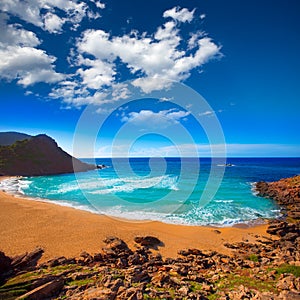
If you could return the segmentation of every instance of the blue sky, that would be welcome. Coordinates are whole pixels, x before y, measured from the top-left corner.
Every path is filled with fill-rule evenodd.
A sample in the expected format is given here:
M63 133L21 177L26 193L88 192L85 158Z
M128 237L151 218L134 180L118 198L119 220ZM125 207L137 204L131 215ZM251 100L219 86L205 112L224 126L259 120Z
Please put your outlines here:
M220 140L208 137L202 125L220 123L226 143L228 156L300 156L300 126L299 122L300 104L300 38L300 2L296 0L285 0L241 1L236 0L158 1L92 1L50 0L40 1L2 0L0 6L0 67L1 131L19 131L31 134L46 133L56 139L59 145L69 152L84 157L94 154L98 156L110 156L114 144L114 155L123 156L127 154L125 145L132 146L130 155L139 156L178 155L178 149L182 150L181 155L191 156L191 142L184 130L188 131L200 156L209 156L212 148L218 153ZM172 88L170 81L183 83L204 97L205 104L190 95L184 95L175 102L177 90ZM89 110L90 122L84 129L76 127L87 106ZM73 151L72 144L75 131L82 147ZM129 102L137 97L128 86L128 81L144 100ZM86 139L94 140L96 134L96 145L92 151ZM106 120L99 134L99 120ZM169 91L169 98L163 96L165 91ZM152 100L153 93L159 97Z

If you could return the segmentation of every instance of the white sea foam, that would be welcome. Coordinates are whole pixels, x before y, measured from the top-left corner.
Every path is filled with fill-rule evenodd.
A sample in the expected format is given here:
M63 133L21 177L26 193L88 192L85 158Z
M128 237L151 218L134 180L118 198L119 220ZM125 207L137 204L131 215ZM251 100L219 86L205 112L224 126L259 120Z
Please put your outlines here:
M280 216L280 210L273 207L269 209L248 207L247 201L236 202L235 197L231 195L232 191L228 189L215 200L205 207L193 207L188 204L182 204L180 211L181 213L174 212L178 207L179 200L174 199L174 202L157 202L151 206L140 203L130 203L118 205L115 203L103 202L102 199L107 199L107 197L95 197L96 201L92 205L87 205L78 198L74 198L73 192L78 191L80 187L84 192L94 194L106 194L123 192L130 193L138 189L148 189L150 188L157 189L159 194L159 189L168 190L178 190L178 177L173 175L163 175L154 177L144 176L146 177L139 176L119 178L86 177L78 180L73 180L59 184L51 176L49 179L53 181L48 185L48 178L42 179L20 178L10 178L0 182L0 188L7 192L18 195L28 193L28 188L35 190L35 194L45 198L49 195L54 198L59 194L61 198L70 199L72 200L47 200L39 198L35 198L35 200L48 202L105 215L124 219L144 221L151 220L167 223L187 225L211 225L225 227L232 226L239 223L249 223L261 218L270 218ZM255 183L244 183L244 188L249 189L250 184L253 187ZM43 187L49 187L46 191ZM68 180L73 177L67 177Z
M22 180L18 180L18 192L21 194L25 194L23 190L28 189L26 188L30 188L29 187L32 182L33 181L23 179Z
M56 188L54 184L48 189L44 197L60 194L64 194L80 190L80 189L87 193L96 194L106 194L122 192L132 192L138 189L147 189L152 188L161 189L178 190L177 183L178 177L174 176L164 175L165 176L149 177L144 177L138 176L134 177L114 178L101 178L97 177L95 178L74 180L60 184ZM25 195L24 190L26 190L34 180L30 180L27 178L20 178L14 177L0 181L0 189L8 193ZM35 191L41 191L41 195L43 195L44 187L37 184L34 187Z
M126 207L120 205L106 208L97 208L70 201L57 201L38 198L33 198L32 200L47 202L63 206L71 207L77 209L87 211L98 214L104 214L108 216L130 220L147 221L160 221L166 223L184 225L211 225L223 227L229 227L241 223L251 223L255 219L260 218L265 218L279 216L280 210L272 209L269 211L261 212L253 208L245 207L239 207L231 200L216 200L217 206L201 208L202 207L195 207L187 212L182 214L170 213L162 213L163 209L159 207L155 209L146 211L140 208ZM8 192L16 194L19 193L20 187L24 188L29 186L33 182L27 179L11 178L0 182L0 188ZM146 182L140 183L141 179L127 178L124 183L128 185L133 184L142 183L138 186L147 186L150 182L150 178L146 179ZM175 178L171 179L167 176L169 178L160 177L161 180L165 180L170 183L166 186L170 187L174 184ZM119 181L115 179L108 181L115 184ZM167 182L165 182L160 185L165 188ZM122 190L125 189L122 185L118 187ZM95 187L95 182L91 184ZM157 178L156 179L151 182L156 182ZM116 185L115 190L118 188Z
M78 182L80 188L87 192L91 194L108 194L112 193L125 192L129 193L134 191L138 189L147 189L152 188L161 189L178 190L177 183L178 177L174 176L164 175L165 176L151 177L129 177L113 179L106 179L102 178L94 182L90 182L86 184L86 182ZM66 191L65 186L60 189L62 191Z
M13 178L8 178L4 180L0 181L0 189L7 193L12 194L20 194L24 195L24 194L23 190L29 187L29 185L33 182L24 178L18 177L11 177Z
M233 200L213 200L214 202L219 203L231 203L235 201Z
M166 223L195 226L204 225L212 225L222 227L230 227L241 223L252 224L254 220L262 220L266 218L278 217L280 212L275 210L265 211L260 211L256 209L248 207L241 207L231 202L229 203L223 203L216 206L196 207L187 209L187 212L183 213L171 213L171 209L168 213L162 213L164 210L163 206L154 208L154 207L146 209L135 207L135 208L127 206L125 207L121 205L107 208L99 208L99 212L109 216L131 220L147 221L145 220L160 221Z
M87 211L98 214L104 214L108 216L130 220L145 221L160 221L166 223L182 225L211 225L223 227L229 227L236 224L249 222L258 217L258 211L250 208L241 208L237 212L234 205L231 207L232 200L226 204L228 200L216 200L216 202L220 203L218 208L201 208L197 207L186 213L181 214L171 213L163 213L159 212L160 208L158 206L155 211L148 211L126 207L120 205L103 209L105 208L95 208L85 205L80 204L75 202L50 200L38 198L29 198L33 200L53 203L62 206L70 207L81 210ZM20 185L26 187L32 182L29 180L21 180L21 184L19 183L20 179L12 178L0 182L0 188L5 190L7 192L18 193ZM136 181L128 178L127 183L136 183ZM270 213L279 214L279 210L271 210ZM217 219L222 215L227 215L228 217ZM236 211L234 215L232 215L232 211ZM266 214L264 218L269 217ZM223 203L225 207L221 207Z
M249 183L251 186L251 191L254 196L256 196L260 193L256 190L256 183L258 182L251 182Z
M72 203L67 201L61 201L51 200L40 199L40 201L47 202L47 203L51 203L62 206L67 207L75 208L76 209L86 211L93 213L99 214L99 211L97 209L90 207L86 205L81 205L77 203L77 204L73 202Z

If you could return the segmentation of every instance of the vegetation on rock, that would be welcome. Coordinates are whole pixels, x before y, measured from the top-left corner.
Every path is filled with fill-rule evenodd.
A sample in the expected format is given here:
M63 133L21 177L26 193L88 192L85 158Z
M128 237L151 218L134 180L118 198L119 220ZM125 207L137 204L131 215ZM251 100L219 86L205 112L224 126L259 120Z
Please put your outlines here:
M105 245L99 253L92 255L83 251L80 257L68 259L64 257L53 259L37 266L38 259L42 254L42 248L15 258L8 258L2 253L0 257L0 265L6 265L6 271L3 275L0 290L0 299L30 299L43 299L46 290L48 299L210 299L297 299L300 295L300 244L299 227L293 229L285 226L284 222L276 222L277 232L273 231L272 238L260 236L256 243L243 242L225 245L232 250L232 255L226 255L211 251L202 251L198 249L190 249L179 251L177 258L163 258L152 244L145 246L135 244L134 249L130 249L124 241L116 237L109 237L104 240ZM289 228L298 234L297 238L291 244L288 238L290 231L283 235L279 233L282 228ZM155 237L137 237L137 241L148 240L155 241L155 246L164 244ZM269 226L274 229L274 222Z
M96 168L96 166L84 163L68 154L60 148L54 140L46 135L39 135L18 141L10 145L0 146L0 175L17 176L26 176L49 175L67 173L86 171L91 170Z

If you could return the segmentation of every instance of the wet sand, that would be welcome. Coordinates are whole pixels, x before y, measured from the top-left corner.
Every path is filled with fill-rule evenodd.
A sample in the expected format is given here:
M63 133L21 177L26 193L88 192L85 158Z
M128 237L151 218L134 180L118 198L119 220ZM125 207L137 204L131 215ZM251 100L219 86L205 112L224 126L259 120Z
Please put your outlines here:
M45 251L41 261L60 256L72 257L77 256L84 250L92 254L99 252L104 245L103 239L108 236L116 236L127 242L129 246L135 247L133 238L138 235L154 235L164 242L164 246L159 248L159 252L165 257L175 257L179 249L196 248L204 250L213 250L223 253L229 254L230 250L224 247L224 243L241 241L245 240L254 241L256 236L269 236L266 232L267 225L262 225L251 227L244 226L221 228L198 226L188 226L167 224L159 222L136 222L117 219L50 203L22 198L0 192L0 250L11 256L17 255L32 250L38 246L42 247Z

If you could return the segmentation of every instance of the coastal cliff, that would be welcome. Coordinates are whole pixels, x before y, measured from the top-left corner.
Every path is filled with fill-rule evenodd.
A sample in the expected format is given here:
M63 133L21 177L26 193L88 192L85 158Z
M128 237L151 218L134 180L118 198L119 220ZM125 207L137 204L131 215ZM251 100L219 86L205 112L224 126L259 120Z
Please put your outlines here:
M284 179L274 182L267 182L261 181L256 184L256 191L258 192L258 196L274 199L283 209L283 212L290 218L296 220L300 220L300 175L289 178Z
M8 145L0 146L0 175L5 176L33 176L50 175L68 173L79 172L91 170L97 167L93 165L84 163L68 154L68 153L62 150L52 138L44 134L34 136L23 136L22 140L18 140Z

